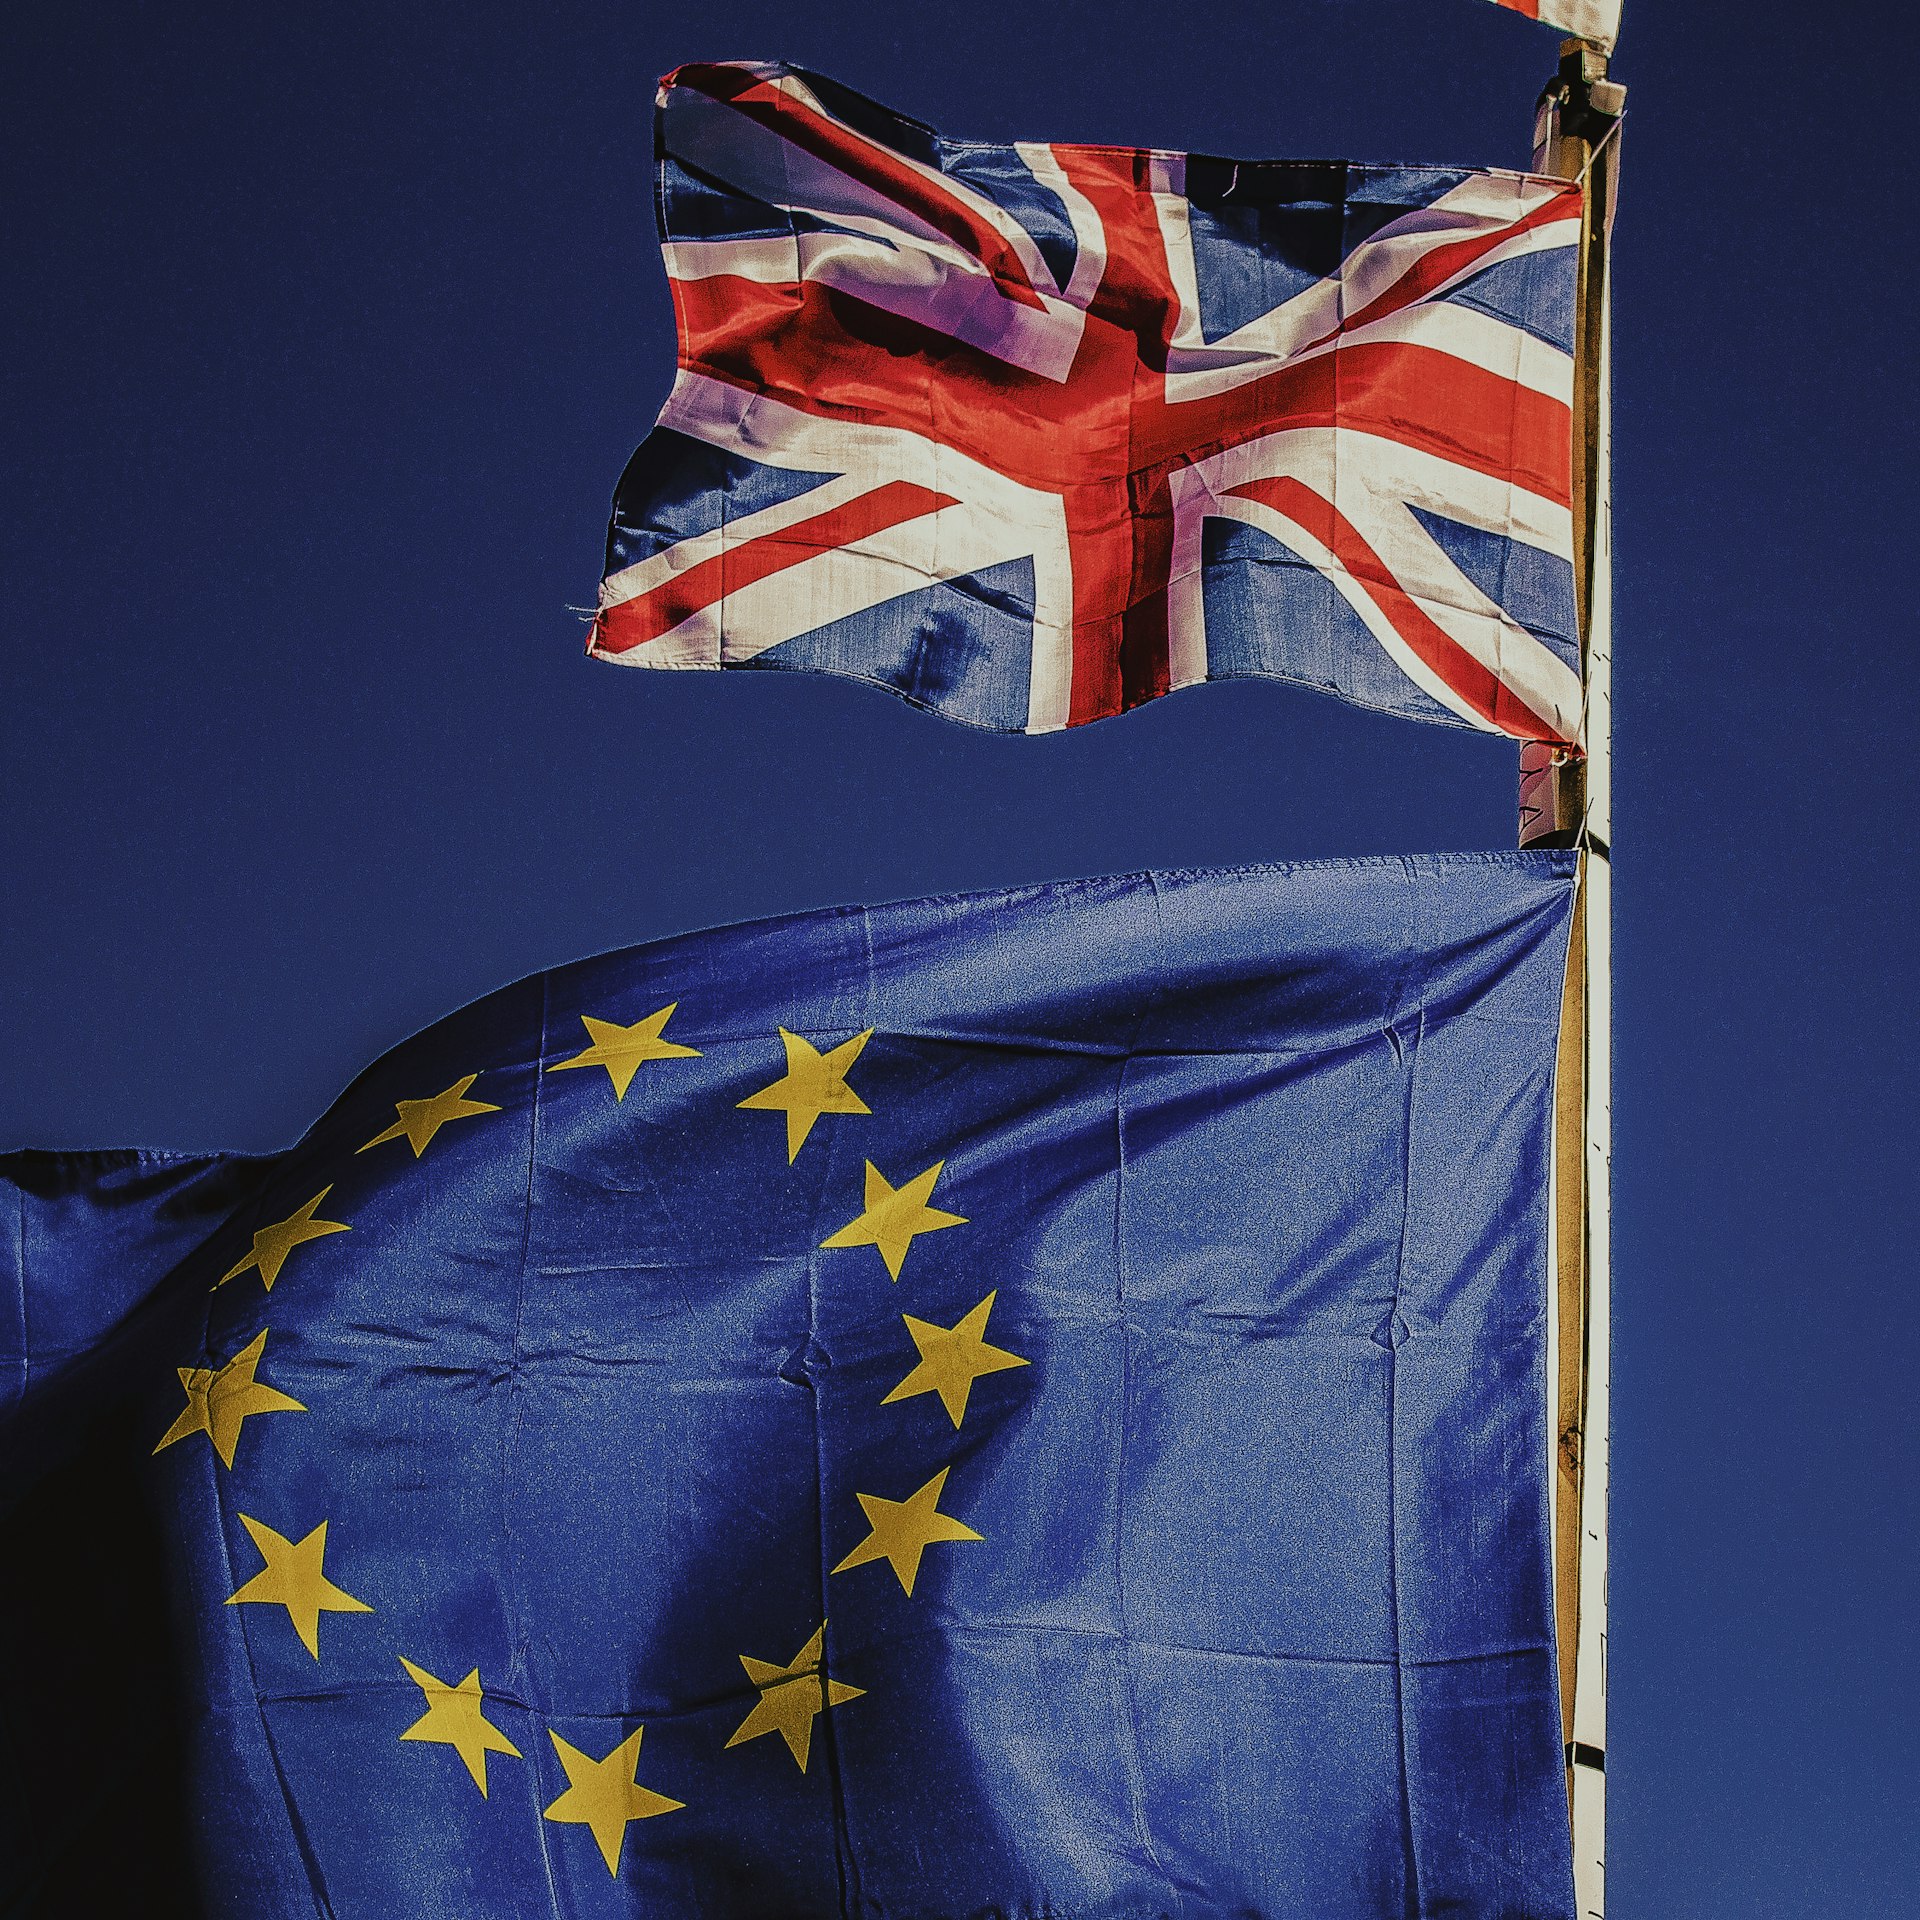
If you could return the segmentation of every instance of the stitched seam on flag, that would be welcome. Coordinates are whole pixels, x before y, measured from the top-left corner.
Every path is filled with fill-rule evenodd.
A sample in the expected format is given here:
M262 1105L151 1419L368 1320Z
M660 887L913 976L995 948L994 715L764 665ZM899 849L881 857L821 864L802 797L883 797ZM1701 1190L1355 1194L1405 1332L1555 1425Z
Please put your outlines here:
M1198 1642L1133 1635L1133 1644L1158 1650L1263 1665L1305 1665L1341 1669L1391 1669L1396 1661L1390 1656L1329 1655L1214 1646ZM1002 1635L1025 1643L1042 1636L1114 1643L1123 1637L1115 1630L1072 1627L1045 1620L1000 1619L969 1622L962 1631L971 1635ZM1400 1662L1405 1668L1427 1669L1511 1661L1550 1650L1546 1640L1534 1640L1462 1654L1417 1657Z
M269 1759L286 1808L295 1843L307 1873L317 1910L330 1918L335 1914L327 1895L320 1867L296 1804L295 1796L285 1771L271 1726L262 1710L261 1722ZM252 1652L248 1646L248 1666L252 1673Z
M832 1818L837 1909L843 1920L850 1916L849 1877L853 1861L848 1831L844 1784L834 1713L821 1711L813 1735L823 1749ZM824 1446L819 1395L809 1373L808 1393L815 1465L815 1493L819 1554L817 1564L816 1612L823 1624L829 1615L825 1589L828 1572ZM810 1355L818 1339L818 1252L809 1257L807 1279L807 1346ZM823 1650L820 1669L825 1673L827 1656ZM817 1228L808 1238L817 1238Z
M299 1825L291 1793L274 1746L265 1711L267 1696L261 1687L253 1656L247 1617L235 1616L233 1623L262 1740L278 1786L289 1829L318 1912L331 1913L323 1888ZM205 1450L202 1468L218 1521L215 1530L222 1581L229 1593L237 1592L241 1583L236 1579L229 1542L234 1515L230 1486L223 1485L211 1448ZM199 1358L211 1361L211 1320L215 1293L210 1289L203 1299L200 1316ZM250 1218L259 1218L260 1194L256 1191L249 1199L246 1210ZM234 1215L222 1224L231 1226Z
M316 1912L332 1917L333 1910L327 1898L322 1877L295 1806L294 1797L279 1756L265 1710L268 1697L261 1687L254 1661L249 1624L243 1614L234 1618L232 1631L236 1632L261 1736L287 1819L289 1832L307 1878ZM219 1522L215 1530L223 1582L230 1593L238 1591L229 1542L230 1527L235 1510L230 1503L231 1486L224 1486L212 1448L203 1449L203 1471ZM203 1327L210 1328L212 1293L204 1310ZM203 1331L202 1354L207 1357L207 1333Z
M1146 1792L1138 1739L1139 1707L1134 1687L1131 1625L1127 1607L1124 1570L1125 1486L1132 1418L1132 1332L1127 1320L1124 1252L1125 1170L1124 1106L1126 1082L1132 1056L1120 1061L1114 1088L1114 1131L1116 1166L1113 1250L1115 1299L1120 1340L1120 1416L1116 1450L1113 1568L1120 1633L1115 1649L1113 1683L1124 1696L1124 1711L1117 1716L1116 1743L1126 1781L1135 1839L1157 1871L1166 1875L1155 1850L1146 1813Z
M1400 1318L1411 1211L1412 1155L1415 1091L1425 1015L1424 995L1415 1020L1410 1044L1400 1038L1400 1022L1422 944L1423 871L1417 859L1401 855L1399 862L1406 879L1408 922L1392 998L1386 1008L1385 1032L1405 1081L1402 1122L1401 1213L1387 1326L1388 1603L1393 1645L1392 1672L1398 1750L1404 1872L1406 1876L1403 1904L1408 1915L1418 1916L1421 1911L1408 1750L1398 1553L1400 1478L1398 1468L1398 1346L1395 1337Z
M1142 875L1151 901L1158 952L1153 985L1144 999L1126 1050L1129 1059L1141 1056L1140 1041L1151 1015L1157 1011L1164 997L1167 979L1172 970L1162 891L1162 880L1177 877L1177 871L1148 870Z
M858 1900L857 1858L849 1836L843 1774L837 1739L837 1715L825 1710L819 1716L816 1735L823 1742L832 1816L838 1910L843 1920L848 1920ZM826 1581L830 1578L823 1437L819 1396L809 1373L809 1396L815 1460L815 1493L818 1535L818 1614L824 1624L828 1616ZM816 1198L816 1217L807 1236L815 1251L809 1254L807 1276L807 1345L810 1356L817 1342L818 1310L819 1239L818 1202ZM872 1008L873 945L870 908L862 908L859 917L864 950L865 1006L869 1015ZM827 1654L822 1650L822 1672L826 1671Z
M849 1835L843 1769L837 1741L837 1717L830 1712L821 1714L815 1736L824 1749L834 1836L837 1905L843 1920L847 1920L859 1902L857 1855ZM827 1507L824 1465L824 1444L819 1397L809 1375L809 1395L815 1459L815 1496L818 1540L817 1591L819 1616L824 1622L828 1615L826 1592L830 1554L827 1538ZM816 1250L809 1256L807 1279L807 1349L810 1356L817 1343L819 1198L817 1191L814 1222L808 1236ZM857 915L862 937L866 1027L872 1027L873 969L872 909L863 907Z
M521 1432L521 1372L524 1301L530 1258L533 1198L551 1016L551 973L540 975L541 1001L527 1147L527 1171L523 1202L522 1242L515 1283L507 1416L502 1441L500 1503L502 1536L507 1561L500 1587L507 1612L511 1650L509 1670L518 1691L532 1698L531 1675L527 1670L523 1599L520 1593L512 1518L515 1468ZM551 1909L557 1913L561 1908L549 1837L549 1822L536 1820L534 1826ZM528 1766L528 1782L538 1807L537 1768Z
M1400 1481L1399 1469L1398 1370L1400 1346L1394 1343L1394 1331L1400 1317L1411 1210L1413 1135L1421 1043L1425 1031L1426 1011L1423 1005L1414 1022L1414 1034L1404 1062L1406 1088L1403 1106L1402 1175L1402 1210L1388 1330L1388 1530L1389 1600L1394 1652L1392 1669L1400 1763L1400 1789L1405 1869L1407 1877L1405 1908L1410 1917L1422 1913L1418 1856L1412 1807L1398 1550ZM1414 921L1407 962L1396 997L1403 995L1414 952L1419 950L1421 892L1414 887Z

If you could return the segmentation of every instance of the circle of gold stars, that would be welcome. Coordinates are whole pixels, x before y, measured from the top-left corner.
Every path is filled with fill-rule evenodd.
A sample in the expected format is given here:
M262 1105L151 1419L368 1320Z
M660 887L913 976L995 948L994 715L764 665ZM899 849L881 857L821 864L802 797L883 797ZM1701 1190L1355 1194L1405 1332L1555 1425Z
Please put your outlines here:
M643 1723L623 1732L601 1756L547 1730L567 1786L543 1811L546 1821L586 1827L610 1874L617 1876L630 1825L682 1809L684 1803L639 1782ZM319 1516L298 1538L235 1509L262 1565L237 1585L226 1605L280 1607L307 1654L319 1662L322 1616L372 1614L375 1608L332 1578L327 1569L329 1519ZM816 1724L824 1714L867 1696L866 1690L828 1672L824 1619L785 1663L738 1655L753 1704L724 1744L730 1750L774 1733L802 1774L808 1769ZM249 1419L309 1409L261 1376L270 1332L264 1328L225 1362L177 1369L187 1402L157 1442L156 1454L204 1433L222 1467L231 1472ZM871 1117L874 1111L848 1080L874 1033L865 1029L826 1047L781 1026L786 1072L736 1103L740 1109L783 1116L787 1165L792 1166L824 1117ZM950 1326L902 1313L903 1327L918 1359L878 1404L935 1397L957 1434L977 1381L1031 1364L1026 1357L986 1339L994 1289ZM834 1576L884 1561L910 1601L926 1554L935 1545L982 1542L981 1533L942 1507L951 1467L902 1496L856 1492L868 1531L831 1569ZM490 1698L476 1666L454 1682L399 1654L395 1657L424 1708L397 1736L402 1743L448 1748L484 1800L490 1757L526 1758L487 1711ZM820 1244L822 1251L873 1247L896 1285L920 1236L968 1225L966 1216L932 1203L947 1162L942 1158L897 1185L867 1159L861 1210ZM623 1103L639 1071L654 1063L699 1057L699 1050L665 1037L678 1003L670 1002L631 1024L581 1014L587 1046L547 1065L552 1072L601 1067L616 1102ZM249 1250L215 1281L216 1291L254 1271L268 1294L311 1243L351 1232L351 1222L323 1217L330 1183L286 1217L254 1230ZM502 1112L499 1104L472 1097L478 1073L462 1076L436 1094L394 1101L395 1119L354 1151L361 1155L402 1139L417 1162L446 1130Z

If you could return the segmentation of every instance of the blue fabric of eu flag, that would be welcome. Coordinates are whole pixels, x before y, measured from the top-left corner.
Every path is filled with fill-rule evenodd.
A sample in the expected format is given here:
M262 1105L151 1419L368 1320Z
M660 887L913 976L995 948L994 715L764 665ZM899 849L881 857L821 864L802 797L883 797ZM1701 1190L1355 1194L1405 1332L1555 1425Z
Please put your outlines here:
M1553 1640L1545 1372L1547 1144L1573 857L1552 853L1439 856L1090 880L744 925L609 955L508 987L394 1050L284 1155L17 1154L0 1161L8 1531L43 1544L8 1573L4 1897L53 1913L81 1887L145 1886L122 1834L178 1825L196 1911L223 1916L875 1916L891 1920L1572 1915ZM113 1447L130 1437L141 1504L107 1491Z

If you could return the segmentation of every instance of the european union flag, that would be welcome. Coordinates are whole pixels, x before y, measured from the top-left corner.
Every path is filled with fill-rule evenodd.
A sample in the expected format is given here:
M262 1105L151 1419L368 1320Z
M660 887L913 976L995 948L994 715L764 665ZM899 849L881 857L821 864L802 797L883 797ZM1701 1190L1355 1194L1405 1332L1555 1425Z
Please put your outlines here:
M145 1887L126 1834L188 1833L198 1910L222 1916L598 1916L1370 1920L1573 1913L1550 1592L1545 1353L1547 1134L1573 856L1516 852L1141 875L797 917L680 938L536 976L432 1027L365 1073L295 1148L265 1159L32 1153L0 1160L10 1521L7 1842L9 1911L68 1911L79 1887ZM148 1518L109 1491L114 1433L136 1435Z

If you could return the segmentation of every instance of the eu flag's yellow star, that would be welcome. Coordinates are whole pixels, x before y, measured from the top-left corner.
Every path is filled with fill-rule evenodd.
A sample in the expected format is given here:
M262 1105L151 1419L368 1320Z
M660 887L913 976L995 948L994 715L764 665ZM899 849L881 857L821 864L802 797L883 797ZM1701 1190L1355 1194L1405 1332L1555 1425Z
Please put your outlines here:
M155 1447L155 1453L195 1433L206 1432L223 1464L231 1469L240 1432L247 1417L271 1411L306 1411L303 1404L256 1378L256 1370L263 1354L268 1331L263 1329L248 1346L219 1368L177 1368L188 1402Z
M883 1400L882 1405L936 1391L956 1430L962 1424L973 1381L985 1375L1030 1364L1028 1359L985 1342L986 1323L998 1291L991 1292L951 1329L906 1315L901 1316L921 1356L919 1363Z
M881 1559L888 1560L905 1593L911 1598L923 1552L929 1545L941 1542L981 1541L984 1536L938 1509L938 1502L950 1469L944 1468L905 1501L898 1502L861 1492L856 1496L869 1522L871 1533L830 1571L835 1574Z
M677 1002L665 1006L628 1027L584 1015L580 1017L592 1043L579 1053L554 1064L554 1070L602 1066L608 1072L617 1100L622 1101L639 1066L647 1062L669 1058L698 1057L700 1051L665 1040L661 1032L677 1007Z
M215 1285L222 1285L257 1267L266 1290L270 1292L292 1250L305 1242L332 1234L350 1231L348 1224L316 1218L317 1210L331 1191L330 1184L286 1219L254 1232L251 1252L228 1270Z
M484 1697L477 1666L455 1686L442 1682L430 1672L399 1655L399 1663L424 1694L428 1711L401 1734L400 1740L446 1744L454 1748L484 1798L487 1794L486 1755L490 1752L521 1758L520 1750L483 1715Z
M356 1151L361 1152L405 1136L417 1160L443 1126L451 1121L500 1111L499 1106L466 1098L479 1076L471 1073L431 1098L396 1101L397 1121Z
M771 1732L778 1731L803 1774L807 1769L813 1721L825 1710L862 1696L865 1690L826 1676L823 1652L825 1621L786 1667L740 1655L741 1665L759 1693L758 1702L726 1744L729 1748Z
M638 1785L636 1777L643 1727L639 1727L600 1761L574 1747L549 1729L550 1737L570 1784L545 1810L545 1818L555 1823L588 1825L611 1875L617 1873L627 1824L681 1809L685 1804Z
M824 1114L869 1115L872 1109L847 1085L845 1077L873 1033L869 1028L824 1054L804 1038L783 1028L778 1029L786 1054L787 1071L784 1077L737 1103L741 1109L782 1111L785 1115L789 1164L793 1163L817 1120Z
M296 1631L312 1656L318 1660L318 1620L323 1612L371 1613L374 1609L334 1584L324 1573L324 1555L328 1522L323 1521L297 1543L243 1513L238 1516L266 1563L262 1570L230 1596L226 1604L267 1604L284 1606Z
M872 1245L878 1248L892 1278L897 1282L906 1255L916 1235L966 1223L966 1218L931 1206L927 1203L945 1163L943 1159L896 1190L870 1161L866 1162L864 1212L820 1244L827 1249Z

